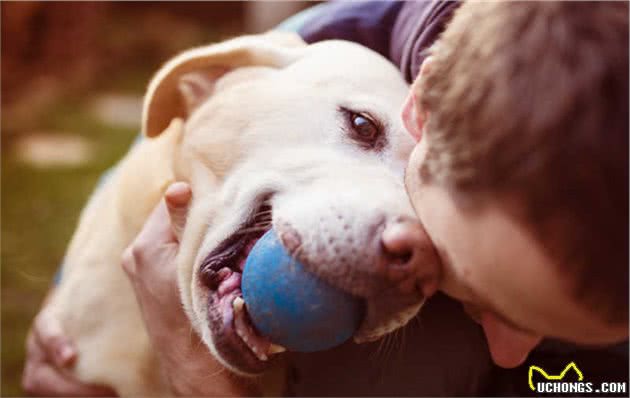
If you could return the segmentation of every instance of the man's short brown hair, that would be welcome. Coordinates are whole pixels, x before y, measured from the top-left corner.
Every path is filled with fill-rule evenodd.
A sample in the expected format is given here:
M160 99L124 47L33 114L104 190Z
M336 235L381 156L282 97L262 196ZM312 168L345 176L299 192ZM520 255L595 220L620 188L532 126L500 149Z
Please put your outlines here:
M462 4L444 33L432 49L432 62L420 80L416 96L422 111L430 114L425 126L428 151L420 170L423 180L444 184L457 195L464 192L467 197L517 198L524 210L522 218L552 255L576 283L575 294L610 321L628 321L628 3L591 2L472 2Z

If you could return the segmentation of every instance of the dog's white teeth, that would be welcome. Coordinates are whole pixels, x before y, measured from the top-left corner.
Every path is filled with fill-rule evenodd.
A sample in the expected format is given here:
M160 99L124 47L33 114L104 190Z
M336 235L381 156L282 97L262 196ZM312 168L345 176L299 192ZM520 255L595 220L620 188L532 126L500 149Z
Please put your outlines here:
M256 334L256 333L247 321L246 306L244 301L241 297L237 297L233 300L234 318L234 328L237 334L253 354L261 361L267 361L268 359L270 342L266 339Z
M263 361L269 360L266 354L262 352L255 346L250 346L251 350L253 351L257 358Z
M241 296L237 296L234 300L233 303L233 310L237 313L242 311L245 303Z
M274 354L281 353L286 351L286 348L282 346L275 344L271 343L269 346L268 350L268 354Z

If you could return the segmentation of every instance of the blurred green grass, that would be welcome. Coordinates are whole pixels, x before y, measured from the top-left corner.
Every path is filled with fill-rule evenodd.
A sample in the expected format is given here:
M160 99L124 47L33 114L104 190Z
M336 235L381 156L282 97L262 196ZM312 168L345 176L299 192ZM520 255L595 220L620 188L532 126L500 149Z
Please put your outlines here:
M89 110L84 97L62 98L40 113L33 122L38 131L71 133L86 138L95 149L87 162L76 167L39 168L23 162L12 150L19 134L9 128L2 127L3 143L1 165L2 190L1 295L2 311L1 342L2 374L1 396L14 396L22 394L20 384L24 353L24 343L29 326L48 289L78 220L79 213L97 183L99 176L123 155L137 134L137 129L109 126L98 120ZM129 81L142 79L137 75L124 80L122 86L129 87ZM131 85L135 88L145 85L136 83ZM146 82L148 73L141 77Z

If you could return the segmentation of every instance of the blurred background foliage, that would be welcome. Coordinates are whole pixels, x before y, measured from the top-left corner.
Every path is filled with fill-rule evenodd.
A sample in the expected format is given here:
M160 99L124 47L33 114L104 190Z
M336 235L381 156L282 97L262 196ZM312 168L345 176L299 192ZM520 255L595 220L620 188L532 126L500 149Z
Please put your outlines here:
M20 382L24 356L24 342L30 324L47 292L78 219L79 213L102 173L124 154L138 132L141 98L150 77L161 64L178 52L187 48L221 40L238 34L259 32L270 28L290 15L312 4L300 1L286 2L1 2L2 81L1 224L1 363L2 367L0 396L21 396Z

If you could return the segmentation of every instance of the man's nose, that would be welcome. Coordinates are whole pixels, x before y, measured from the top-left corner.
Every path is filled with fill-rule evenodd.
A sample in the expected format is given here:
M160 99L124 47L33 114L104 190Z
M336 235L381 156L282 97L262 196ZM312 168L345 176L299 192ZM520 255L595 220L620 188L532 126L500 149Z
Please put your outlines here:
M513 368L522 364L526 359L528 355L542 340L542 336L537 335L517 329L509 325L491 313L487 312L482 312L480 322L484 331L491 356L495 364L504 368Z
M440 272L440 264L437 254L429 237L422 226L418 221L407 218L401 218L394 221L388 222L381 236L382 256L381 262L383 271L389 280L398 285L402 293L409 293L414 290L422 292L423 296L428 297L434 294L438 287Z

